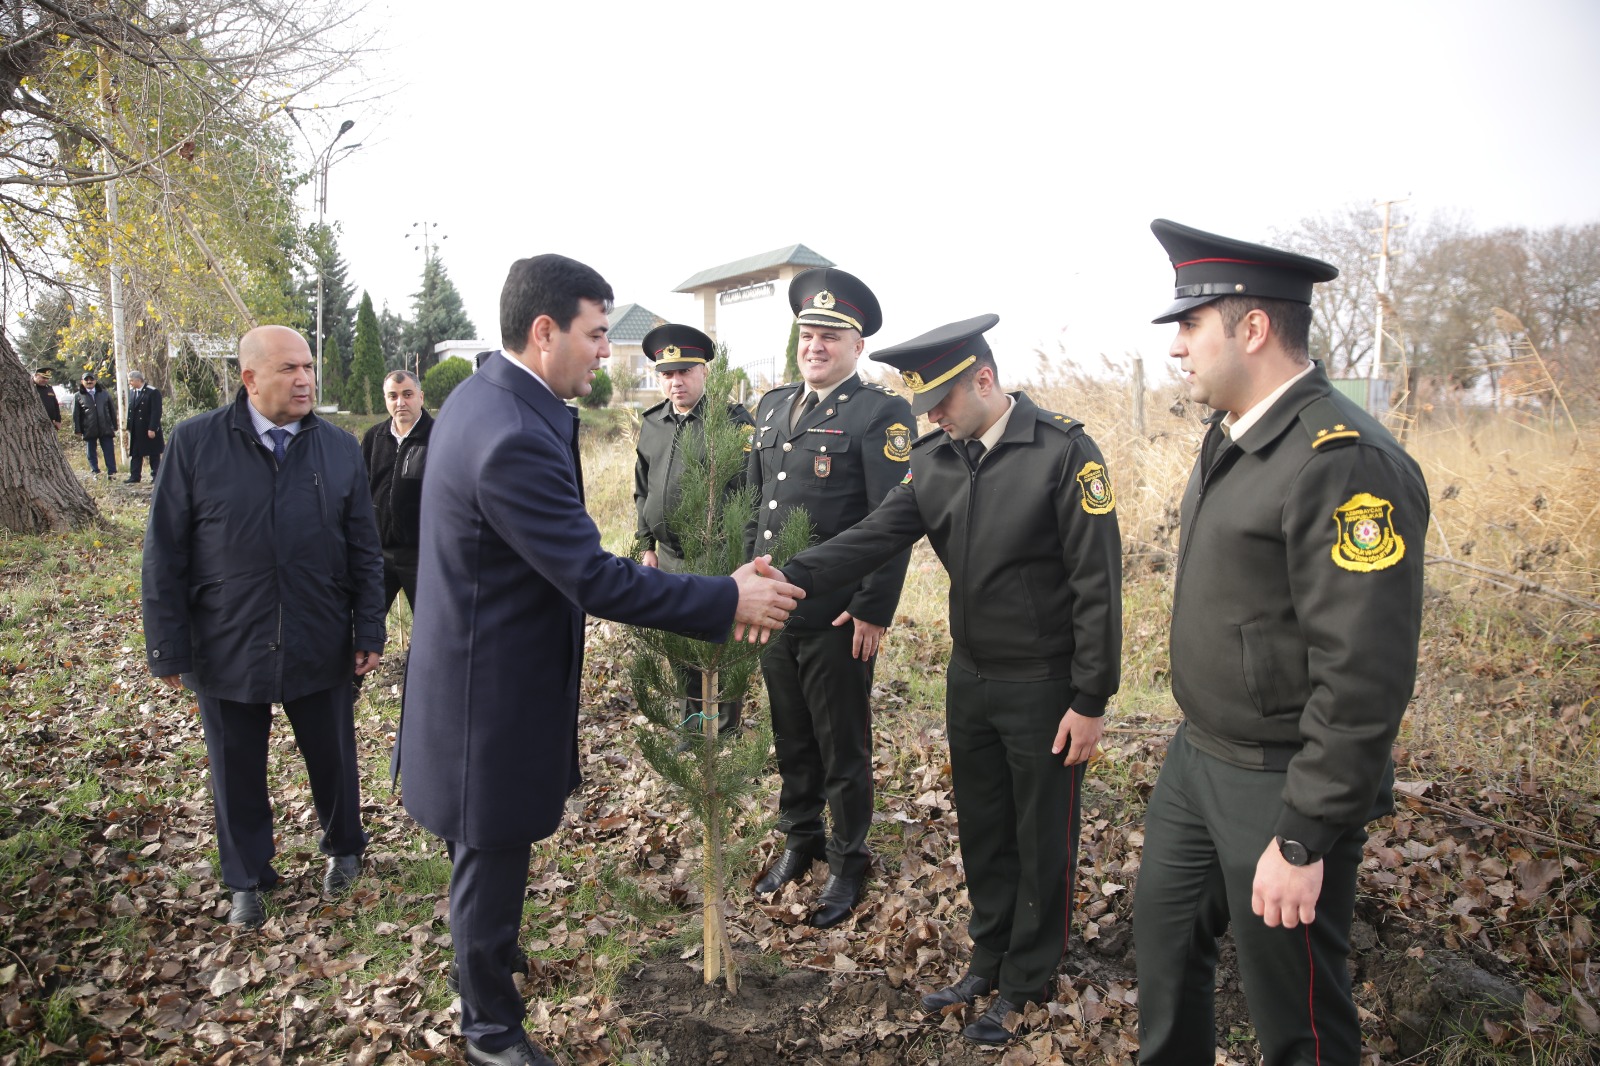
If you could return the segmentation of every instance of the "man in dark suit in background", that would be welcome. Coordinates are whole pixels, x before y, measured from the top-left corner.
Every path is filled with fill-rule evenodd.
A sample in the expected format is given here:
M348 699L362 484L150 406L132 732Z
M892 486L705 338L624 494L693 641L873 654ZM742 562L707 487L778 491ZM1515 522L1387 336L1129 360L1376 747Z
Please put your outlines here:
M41 367L35 370L33 381L48 419L53 423L55 429L59 431L62 419L59 402L50 379L51 374L49 369Z
M149 457L151 481L157 476L164 445L162 425L162 395L159 389L146 385L143 373L135 369L128 373L129 393L126 426L130 464L128 483L140 483L143 459Z
M532 843L557 830L568 795L580 785L576 727L586 614L722 641L737 620L744 635L781 624L801 594L791 586L768 579L760 559L729 578L671 574L613 556L601 547L598 529L584 508L576 410L563 402L589 393L595 371L609 354L607 315L613 290L595 270L566 257L547 254L514 262L500 297L503 351L484 359L478 372L453 391L434 425L423 495L418 591L427 608L416 616L396 758L409 814L445 840L452 860L451 913L467 1062L535 1066L550 1062L521 1029L525 1008L512 978Z

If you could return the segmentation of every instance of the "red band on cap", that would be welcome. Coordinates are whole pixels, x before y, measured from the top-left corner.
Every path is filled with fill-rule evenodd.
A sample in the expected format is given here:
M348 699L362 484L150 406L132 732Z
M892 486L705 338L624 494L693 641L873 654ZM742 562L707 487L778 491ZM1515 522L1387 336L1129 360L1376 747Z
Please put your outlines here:
M1273 266L1274 264L1259 261L1229 258L1203 258L1175 264L1175 269L1179 269L1193 265L1209 263L1223 263L1245 265L1255 265L1267 267Z

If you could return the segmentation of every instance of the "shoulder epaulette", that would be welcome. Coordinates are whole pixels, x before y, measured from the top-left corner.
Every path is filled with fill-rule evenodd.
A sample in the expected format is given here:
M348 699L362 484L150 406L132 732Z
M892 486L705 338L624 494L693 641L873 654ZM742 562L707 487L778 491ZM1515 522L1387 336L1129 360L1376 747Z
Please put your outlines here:
M915 439L910 446L914 449L927 444L937 443L938 438L945 436L945 431L936 426Z
M1298 417L1309 437L1313 449L1344 446L1360 439L1361 433L1351 425L1332 397L1324 397L1314 401L1301 410Z
M663 400L648 408L642 413L641 417L646 417L656 413L665 407L670 401L668 398Z
M1048 411L1041 408L1037 414L1038 421L1044 424L1049 425L1065 433L1069 433L1076 427L1081 427L1082 423L1068 416Z
M880 383L863 380L861 383L863 387L869 388L889 395L898 395L894 390Z

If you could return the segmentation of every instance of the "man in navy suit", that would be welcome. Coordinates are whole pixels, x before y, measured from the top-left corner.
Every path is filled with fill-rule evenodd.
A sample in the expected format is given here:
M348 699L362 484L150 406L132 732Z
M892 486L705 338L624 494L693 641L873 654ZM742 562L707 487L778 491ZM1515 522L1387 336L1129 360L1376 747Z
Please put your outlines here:
M513 263L501 295L502 351L483 360L477 373L452 392L434 425L422 498L418 593L427 610L416 614L396 761L409 814L446 841L452 860L451 921L468 1063L536 1065L551 1063L523 1032L524 1005L511 976L522 955L517 943L532 843L554 833L568 796L580 783L576 729L585 614L719 641L738 623L740 636L760 639L783 622L802 594L758 559L727 578L672 574L610 555L584 507L576 410L563 402L589 393L595 371L609 354L607 335L612 289L594 269L560 255L542 255Z

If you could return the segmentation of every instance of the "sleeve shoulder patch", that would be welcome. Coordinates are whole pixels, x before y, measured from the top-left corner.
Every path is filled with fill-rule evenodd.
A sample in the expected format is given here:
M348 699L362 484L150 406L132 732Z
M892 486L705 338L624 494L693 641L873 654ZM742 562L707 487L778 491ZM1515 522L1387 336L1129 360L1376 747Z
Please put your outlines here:
M1309 436L1311 445L1314 450L1344 446L1358 441L1361 436L1360 431L1353 426L1349 417L1331 397L1324 397L1306 406L1299 414L1299 420Z

